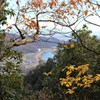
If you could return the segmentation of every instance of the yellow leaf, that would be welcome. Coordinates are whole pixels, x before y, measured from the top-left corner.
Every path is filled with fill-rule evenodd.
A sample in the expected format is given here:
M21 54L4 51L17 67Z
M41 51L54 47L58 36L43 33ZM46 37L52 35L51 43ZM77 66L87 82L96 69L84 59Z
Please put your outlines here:
M69 47L69 48L73 48L74 47L74 43L75 42L71 41Z
M69 75L73 72L69 71L68 71L67 70L66 75Z
M66 67L61 70L64 71L67 69L67 65Z
M74 65L70 66L67 68L72 71L74 71Z
M91 78L93 77L93 75L89 75L86 77Z
M88 15L91 16L95 16L92 14Z
M98 81L100 80L100 74L98 74L95 76L95 80Z
M92 85L88 84L84 86L84 88L89 87Z
M79 71L78 75L76 76L78 76L82 75L82 71Z
M70 87L70 85L68 84L66 84L66 87Z
M68 47L65 43L63 46L64 48L68 48Z
M67 94L70 93L68 94L73 94L74 92L74 90L68 89L69 90L65 93Z
M82 87L83 85L84 84L78 83L77 86Z
M76 82L80 80L82 78L79 77L75 78L74 82L75 81Z
M48 74L46 72L42 73L46 76L48 76Z
M51 71L47 73L50 75L53 73Z

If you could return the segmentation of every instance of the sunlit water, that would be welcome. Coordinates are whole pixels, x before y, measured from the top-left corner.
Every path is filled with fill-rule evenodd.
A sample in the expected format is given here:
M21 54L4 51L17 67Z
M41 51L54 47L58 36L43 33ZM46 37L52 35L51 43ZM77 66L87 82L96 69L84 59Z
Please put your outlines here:
M43 52L42 59L44 60L48 60L48 58L53 58L54 56L55 55L51 52L45 52L44 54Z

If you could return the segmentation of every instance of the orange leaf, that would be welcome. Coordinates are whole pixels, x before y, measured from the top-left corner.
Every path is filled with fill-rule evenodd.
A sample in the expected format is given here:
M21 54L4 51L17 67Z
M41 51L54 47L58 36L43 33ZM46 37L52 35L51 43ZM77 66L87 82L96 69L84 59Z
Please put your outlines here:
M38 26L34 26L35 31L36 30L39 30L39 27Z
M42 6L43 2L42 0L38 0L38 5L41 6Z
M94 6L93 8L92 6L92 10L95 10Z
M76 2L74 0L70 0L70 3L75 6L76 4Z
M53 1L49 2L49 5L52 10L53 5L55 7L57 4L58 0L51 0Z
M33 0L32 3L35 7L37 4L37 0Z
M84 5L88 4L86 3L88 2L84 1Z
M53 4L51 3L49 3L50 8L52 9Z
M59 13L64 14L65 12L65 11L60 9L58 9L57 8L56 13L61 14Z
M24 18L24 20L28 22L29 21L31 21L27 18Z
M32 3L34 6L40 6L38 7L42 6L43 2L42 0L33 0Z
M43 4L42 8L45 9L47 5L48 4L44 3Z
M35 26L37 26L37 23L33 20L30 22Z
M66 6L67 4L63 1L61 4L61 6Z
M78 3L81 3L83 1L81 0L77 0Z

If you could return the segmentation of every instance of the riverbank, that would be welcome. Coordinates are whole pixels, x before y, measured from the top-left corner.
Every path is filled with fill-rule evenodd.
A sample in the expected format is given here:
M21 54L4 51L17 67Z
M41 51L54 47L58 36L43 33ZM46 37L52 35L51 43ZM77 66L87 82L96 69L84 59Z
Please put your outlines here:
M28 53L23 55L23 63L21 65L21 70L23 75L27 75L29 71L30 71L36 68L40 63L41 60L41 64L45 63L46 61L47 60L43 59L43 54L47 52L52 52L53 54L56 50L56 48L44 48L40 50L35 53Z

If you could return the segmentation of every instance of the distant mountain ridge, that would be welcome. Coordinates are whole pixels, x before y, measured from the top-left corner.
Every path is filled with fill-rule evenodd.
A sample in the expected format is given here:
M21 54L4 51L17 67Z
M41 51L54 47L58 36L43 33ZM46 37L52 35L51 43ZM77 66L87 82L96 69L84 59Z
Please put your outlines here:
M26 45L17 46L12 49L17 50L23 52L24 54L29 53L35 53L35 52L39 50L37 49L48 48L57 47L58 43L62 42L58 39L54 37L50 37L40 36L36 38L35 42L24 44ZM7 40L14 39L18 38L19 36L15 34L7 34Z

